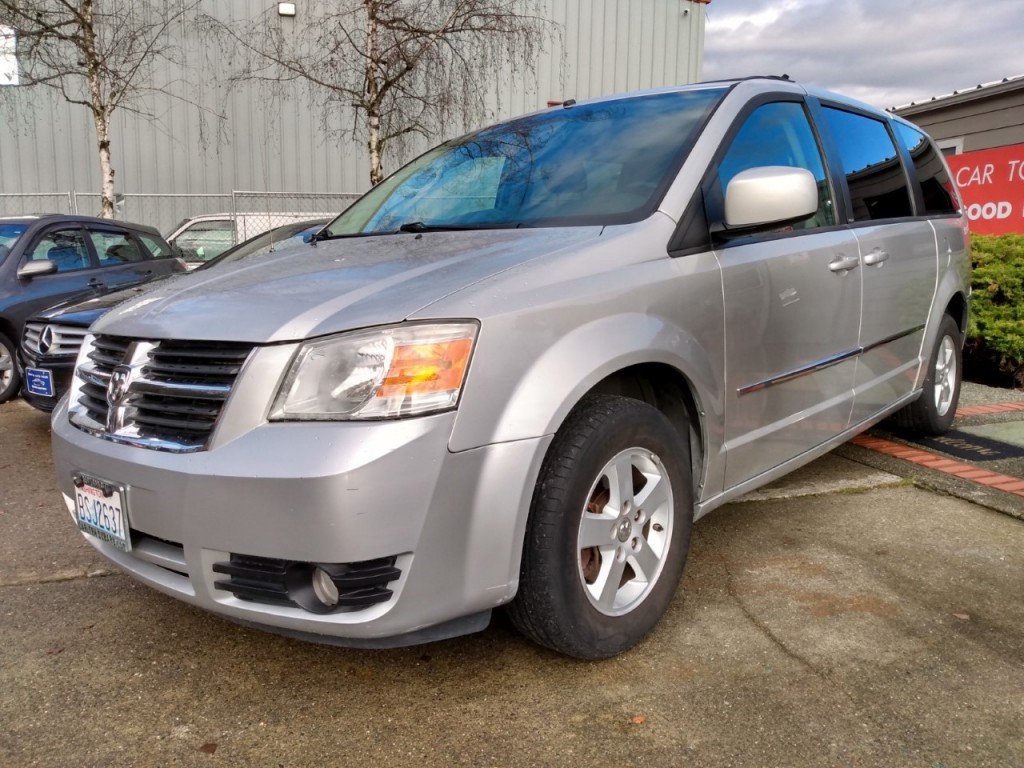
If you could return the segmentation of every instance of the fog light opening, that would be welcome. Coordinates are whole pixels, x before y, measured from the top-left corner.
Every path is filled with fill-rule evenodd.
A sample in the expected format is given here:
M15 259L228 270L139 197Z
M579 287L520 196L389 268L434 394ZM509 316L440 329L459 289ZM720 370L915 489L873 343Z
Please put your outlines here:
M314 594L319 601L327 608L333 608L337 606L340 599L339 590L328 572L320 567L315 567L312 574L312 586Z

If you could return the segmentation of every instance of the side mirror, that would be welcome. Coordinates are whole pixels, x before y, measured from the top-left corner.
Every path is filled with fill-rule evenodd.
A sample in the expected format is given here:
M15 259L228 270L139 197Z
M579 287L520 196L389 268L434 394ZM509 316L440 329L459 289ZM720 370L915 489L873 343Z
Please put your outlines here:
M21 266L17 272L17 278L28 280L38 276L52 274L58 272L58 265L53 260L47 259L30 261Z
M818 186L811 172L801 168L778 166L766 166L747 170L738 174L729 182L725 197L725 225L730 229L748 229L766 225L798 221L814 214L819 206Z

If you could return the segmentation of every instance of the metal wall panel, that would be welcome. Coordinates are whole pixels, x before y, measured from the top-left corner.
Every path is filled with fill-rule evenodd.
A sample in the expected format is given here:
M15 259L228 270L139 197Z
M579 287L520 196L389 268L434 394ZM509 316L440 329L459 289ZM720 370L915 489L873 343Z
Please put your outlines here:
M298 84L287 96L275 96L265 87L250 83L229 92L218 78L231 69L230 59L191 28L182 24L175 33L189 67L182 71L164 66L154 74L154 81L174 81L170 90L212 112L224 111L228 119L222 123L177 100L157 94L144 105L151 118L121 110L113 120L112 142L116 189L121 193L210 194L240 189L324 193L364 191L368 186L368 159L363 141L329 134L306 89ZM556 32L531 73L521 68L482 73L481 87L487 89L487 121L544 108L546 100L580 99L629 90L692 82L700 79L705 5L687 0L541 0ZM96 191L99 185L93 126L88 112L40 89L8 94L0 106L0 193ZM276 4L263 0L204 0L203 11L225 18L252 18ZM385 158L385 171L391 171L429 145L476 126L449 126L449 135L411 143L399 157L397 152ZM352 116L340 110L329 121L335 133L352 123ZM299 14L316 0L298 1ZM289 23L272 16L272 23Z
M1024 143L1024 89L1013 93L1002 94L996 98L980 99L926 112L905 115L907 118L920 126L936 139L963 139L963 151L968 152Z

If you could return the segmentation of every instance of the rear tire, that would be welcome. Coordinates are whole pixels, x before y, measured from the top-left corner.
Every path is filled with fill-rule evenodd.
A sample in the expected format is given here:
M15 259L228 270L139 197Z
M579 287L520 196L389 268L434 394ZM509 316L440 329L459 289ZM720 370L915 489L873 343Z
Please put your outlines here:
M961 389L963 338L958 325L950 315L944 315L940 325L935 345L928 359L928 371L924 384L924 390L920 398L897 413L895 419L897 426L903 430L919 436L938 436L949 430L955 417Z
M524 635L544 646L580 659L603 659L634 646L655 626L672 601L685 565L692 524L693 498L688 442L658 409L645 403L616 395L589 397L575 408L553 440L541 469L528 520L517 596L507 609L512 622Z
M0 403L5 402L18 394L21 382L21 376L18 364L15 345L4 335L0 333Z

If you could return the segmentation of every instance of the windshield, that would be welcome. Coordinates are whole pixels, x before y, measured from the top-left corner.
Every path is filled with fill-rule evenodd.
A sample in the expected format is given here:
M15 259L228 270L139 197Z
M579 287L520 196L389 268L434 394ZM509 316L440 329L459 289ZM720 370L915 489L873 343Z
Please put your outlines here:
M0 263L2 263L19 238L29 226L27 223L19 222L0 222Z
M726 91L719 87L640 96L555 109L500 124L438 146L392 175L347 209L322 232L319 238L438 229L466 229L535 226L596 225L633 222L647 217L674 178L705 119Z

